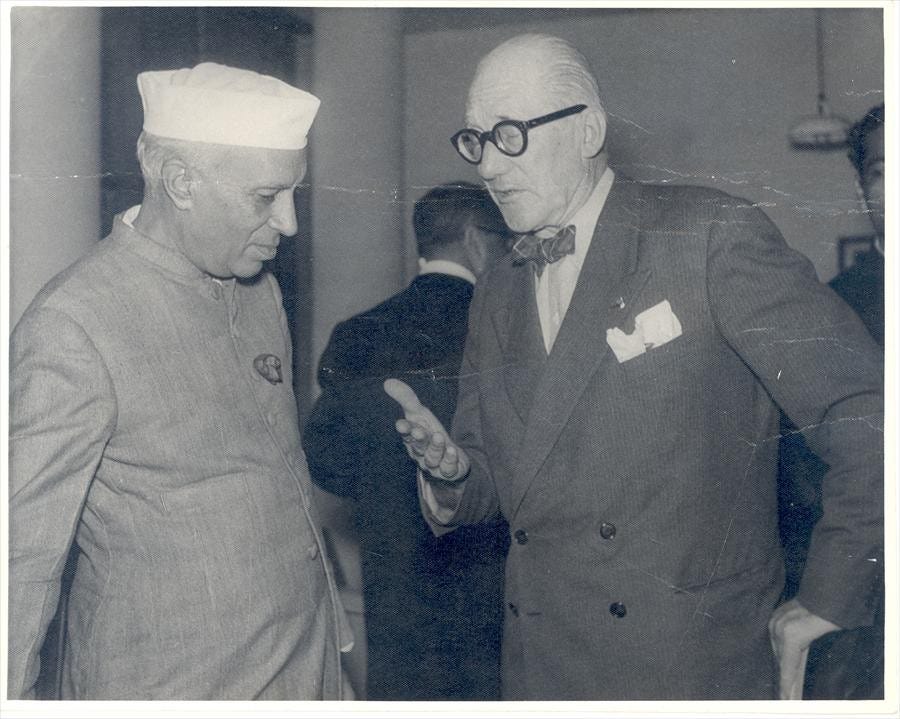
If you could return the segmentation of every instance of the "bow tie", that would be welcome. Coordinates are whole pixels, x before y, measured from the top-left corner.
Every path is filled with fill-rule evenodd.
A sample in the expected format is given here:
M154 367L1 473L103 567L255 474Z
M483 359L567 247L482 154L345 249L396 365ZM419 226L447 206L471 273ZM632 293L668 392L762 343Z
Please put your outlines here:
M516 265L533 261L536 274L540 277L545 266L553 263L567 255L575 253L575 225L568 225L552 236L547 238L539 238L534 235L524 235L512 246Z

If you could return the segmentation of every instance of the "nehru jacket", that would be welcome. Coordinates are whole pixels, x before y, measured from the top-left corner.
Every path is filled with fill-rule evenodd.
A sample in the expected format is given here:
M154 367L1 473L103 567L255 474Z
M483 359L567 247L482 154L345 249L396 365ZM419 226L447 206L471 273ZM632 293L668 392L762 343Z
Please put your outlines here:
M61 696L73 699L311 699L340 697L340 629L346 625L309 503L310 481L300 443L291 378L291 344L276 282L267 272L249 280L214 281L180 255L159 246L118 219L111 235L41 290L11 336L10 436L9 698L30 698L39 669L38 653L59 599L61 573L73 541L79 553L68 605Z

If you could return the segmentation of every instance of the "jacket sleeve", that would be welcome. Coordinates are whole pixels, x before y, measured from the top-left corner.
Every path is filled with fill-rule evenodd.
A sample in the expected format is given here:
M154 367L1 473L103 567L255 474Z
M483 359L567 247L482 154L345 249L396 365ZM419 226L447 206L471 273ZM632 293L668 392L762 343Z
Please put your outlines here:
M829 466L823 481L823 515L815 528L797 600L810 611L847 629L873 622L874 596L865 594L883 568L883 365L880 351L854 312L818 279L809 260L788 248L778 230L759 209L737 201L724 201L711 225L707 259L709 301L715 322L729 344L757 376L767 392L805 434L811 448Z
M353 408L353 401L347 385L349 380L344 369L339 345L343 345L341 324L333 332L329 342L320 359L317 376L321 391L305 424L302 441L311 477L316 485L328 492L343 497L355 495L356 452L352 450L355 437L362 437L358 420L352 428L347 413Z
M116 403L111 379L99 353L81 327L65 315L49 309L37 309L27 313L14 332L10 341L9 540L9 579L8 694L10 698L33 698L40 667L39 652L58 604L62 572L91 483L116 422Z
M371 355L379 344L366 330L350 319L336 327L319 363L318 379L321 390L304 428L303 446L311 476L315 484L329 493L344 497L359 498L362 480L372 465L380 467L391 461L392 447L389 442L395 435L392 412L396 413L393 402L382 389L384 374Z

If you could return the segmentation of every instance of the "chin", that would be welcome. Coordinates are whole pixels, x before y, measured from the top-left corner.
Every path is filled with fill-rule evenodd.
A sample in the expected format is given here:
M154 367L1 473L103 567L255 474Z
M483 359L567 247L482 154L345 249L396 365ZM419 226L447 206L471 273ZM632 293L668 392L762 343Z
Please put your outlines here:
M240 279L249 279L259 274L262 269L262 263L256 263L251 266L243 266L238 268L234 268L232 275Z
M535 221L522 214L517 214L509 213L509 217L507 214L503 214L504 220L509 228L516 233L522 234L530 232L535 228Z
M535 207L534 204L529 205L526 201L515 207L511 207L501 208L501 212L508 227L513 231L520 234L530 233L539 230L543 227L547 226L546 215L540 207Z

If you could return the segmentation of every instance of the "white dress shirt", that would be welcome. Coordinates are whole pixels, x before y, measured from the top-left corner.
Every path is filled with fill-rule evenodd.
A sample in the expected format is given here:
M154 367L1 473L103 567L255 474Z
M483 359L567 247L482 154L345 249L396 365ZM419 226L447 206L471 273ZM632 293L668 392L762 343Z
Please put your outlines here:
M419 271L419 276L427 274L442 274L451 276L466 280L474 285L476 282L476 277L469 269L456 262L444 259L428 260L421 257L418 259Z
M593 236L598 218L603 208L614 179L614 172L607 167L587 200L569 221L563 225L574 225L576 229L575 249L574 253L546 266L545 271L539 276L535 275L535 288L542 333L546 350L549 354L552 349L556 336L563 321L575 289L582 266Z

